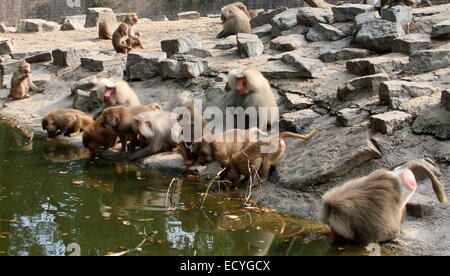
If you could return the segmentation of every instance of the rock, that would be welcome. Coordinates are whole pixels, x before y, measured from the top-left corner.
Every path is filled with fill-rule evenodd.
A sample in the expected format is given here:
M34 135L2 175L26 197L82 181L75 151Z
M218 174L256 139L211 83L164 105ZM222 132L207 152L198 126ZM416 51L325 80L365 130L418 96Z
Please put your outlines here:
M31 55L25 58L25 60L29 63L34 63L47 62L52 61L52 53L50 52L42 52Z
M312 106L314 102L310 99L306 97L301 96L297 94L291 93L286 93L284 96L284 103L286 107L286 108L299 110L308 108Z
M250 21L250 22L252 29L266 24L269 24L271 21L275 16L288 10L287 8L280 8L282 9L277 9L262 15L260 15Z
M117 22L123 22L126 18L128 14L129 13L115 13L116 18Z
M266 62L258 67L258 69L266 78L273 79L285 79L296 78L301 77L301 74L298 69L292 66L286 64L280 60L276 60L274 61L270 61Z
M233 48L236 47L237 47L237 36L235 35L231 35L224 40L215 45L214 49L228 50Z
M394 53L385 55L371 58L367 58L350 60L346 62L346 67L348 71L354 74L359 75L368 75L382 73L388 73L399 70L403 70L409 62L409 57L403 54L397 53Z
M425 34L413 33L415 34L410 34L402 36L393 40L392 45L392 52L401 52L406 54L411 55L421 50L425 50L431 48L433 46L429 35Z
M184 161L181 154L172 152L167 152L165 153L161 153L152 155L144 159L139 162L141 167L148 169L157 170L163 172L174 174L183 174L181 175L189 174L196 175L201 174L201 175L205 174L205 167L197 166L192 167L188 168L184 165Z
M6 33L7 32L7 28L4 22L0 22L0 33Z
M316 120L320 118L320 114L317 113L310 109L303 109L298 111L292 112L288 112L281 115L280 124L280 131L290 131L298 133L308 132L310 127L314 122Z
M96 86L98 82L98 78L94 75L87 77L82 79L75 83L71 85L71 91L72 95L75 95L78 90L86 91L90 91L92 89Z
M9 55L2 55L4 56L0 56L0 63L2 63L6 61L11 60L11 56Z
M252 32L254 34L261 38L262 37L266 36L271 35L272 26L270 24L266 24L261 26L260 26L253 29Z
M339 40L347 36L344 32L337 28L327 24L317 23L319 24L314 25L314 27L310 29L306 35L306 38L310 41L334 41Z
M334 6L331 8L333 13L333 18L336 22L353 21L354 21L356 16L360 14L375 10L374 6L370 5L358 4L343 4L345 5L338 6Z
M436 208L434 206L435 202L433 198L433 200L428 197L418 194L420 193L415 193L406 205L406 213L410 216L411 216L419 218L424 218L432 214L434 209Z
M194 48L202 49L203 47L202 42L200 37L196 35L186 35L186 36L175 38L170 39L161 41L161 45L162 51L167 53L167 57L170 57L175 54L183 54Z
M344 108L346 109L339 110L336 115L336 121L341 125L345 127L354 126L359 124L365 121L369 118L369 112L358 108Z
M373 158L380 158L381 154L370 139L370 131L366 129L357 127L342 127L336 128L335 123L332 118L327 124L320 128L313 138L307 141L300 141L296 139L288 142L288 150L278 164L275 172L277 177L277 184L290 188L303 190L310 189L312 185L317 185L327 182L329 179L345 175L355 167ZM330 137L334 137L331 143ZM303 159L306 162L298 162Z
M370 5L376 7L381 7L381 0L365 0L365 2L364 0L365 4Z
M227 81L227 74L221 73L215 78L216 83L217 82L223 82Z
M64 24L68 19L70 22L74 22L76 21L75 25L80 25L84 27L86 20L86 15L84 14L80 15L64 16L60 18L59 24Z
M151 17L151 20L154 21L168 21L170 20L166 17L168 16L162 15L155 15Z
M4 55L12 53L16 49L12 42L8 40L0 40L0 55Z
M413 19L412 13L412 9L410 7L401 5L396 5L398 6L394 6L387 8L382 8L380 12L380 15L382 19L400 24L404 23L409 22Z
M52 51L53 63L55 65L68 67L66 66L71 66L79 62L81 57L87 54L87 51L83 49L79 48L71 47L66 47L64 48L59 48Z
M258 37L257 35L240 33L238 34L237 35L237 43L238 51L241 57L242 58L246 58L260 55L262 54L264 50L264 46L262 42Z
M207 14L207 17L210 18L220 18L221 16L221 14Z
M331 9L314 8L310 7L303 7L299 9L297 16L297 22L300 24L312 27L313 26L318 23L322 23L326 24L330 23L333 16Z
M192 56L175 55L169 59L163 59L160 63L160 73L162 77L166 79L169 78L181 79L184 78L196 78L198 77L209 68L206 60L197 58Z
M200 58L207 58L212 57L212 55L210 51L204 49L192 48L185 54L188 55L194 56Z
M448 90L444 90L441 94L441 104L445 106L449 111L450 109L450 89L446 89Z
M394 131L404 128L406 126L408 126L413 119L413 116L407 113L400 111L391 111L385 113L371 116L369 121L370 123L370 128L375 131L379 131L384 134L392 135Z
M398 80L393 80L391 81L385 81L381 83L379 91L379 97L382 104L388 105L394 108L398 108L402 103L407 101L413 98L428 95L436 92L436 88L435 88L428 83L410 82Z
M450 38L450 19L446 20L437 24L433 25L432 30L432 34L430 35L434 38Z
M353 32L356 34L360 30L363 25L364 24L370 21L372 21L378 19L377 14L379 13L375 11L369 11L371 12L367 12L360 14L358 14L355 18L354 23L354 27Z
M283 31L281 33L282 36L286 36L294 34L299 34L304 35L309 31L309 27L302 25L298 25L293 28L289 30Z
M412 129L414 134L428 134L433 135L440 139L450 139L450 111L444 107L440 106L435 106L425 110L420 114L419 114L414 122Z
M42 89L46 87L48 83L52 80L52 75L48 73L33 73L33 82L38 88L42 88Z
M408 66L408 70L417 74L432 71L450 66L450 50L442 49L433 49L429 50L424 50L414 53L410 58L410 62Z
M303 35L297 34L294 34L286 36L281 36L274 39L270 42L270 48L281 51L292 51L297 49L301 47L305 44L307 43Z
M384 20L373 20L362 24L361 28L356 35L355 42L364 47L371 50L379 52L387 52L391 51L391 45L394 39L404 35L404 31L400 24L399 24Z
M90 110L90 93L81 90L77 90L75 94L74 95L73 104L73 108L85 112L89 112Z
M298 9L289 9L287 10L274 16L270 22L271 26L272 24L272 29L271 33L273 37L276 37L280 36L282 31L285 31L293 28L298 24L297 21L297 17Z
M82 23L80 21L73 19L67 18L64 23L61 25L60 30L62 31L79 30L85 29Z
M318 59L309 58L303 57L300 52L290 52L283 55L282 60L287 64L293 66L298 69L301 77L310 78L316 78L320 72L321 72L325 69L325 65Z
M87 10L86 17L85 28L96 27L100 22L105 21L110 23L113 24L117 23L117 20L115 15L112 9L110 8L88 8Z
M185 20L200 19L200 13L196 11L188 11L186 12L182 12L177 14L178 18L178 20Z
M338 88L337 93L337 98L342 101L352 100L356 99L370 95L374 93L378 93L380 85L383 81L389 80L389 75L385 73L376 74L360 77L349 80L344 86Z
M159 64L163 59L167 58L166 53L160 52L154 52L150 53L148 52L134 51L129 53L127 57L126 70L126 74L127 80L138 81L142 81L147 80L159 74Z
M43 25L48 21L41 19L24 19L20 21L18 29L18 32L23 32L21 33L28 32L39 32L43 31Z
M116 56L112 56L101 54L98 54L94 55L85 57L81 57L81 67L82 67L89 70L93 72L100 72L105 70L109 67L111 67L120 66L124 64L124 60L126 57L126 55L120 54L114 55Z
M10 75L14 74L15 70L16 72L21 62L20 60L7 60L0 64L0 75Z
M43 24L42 28L43 26L43 31L45 32L49 32L54 31L60 29L60 27L58 23L49 21L47 21Z
M91 89L90 92L89 96L90 100L90 105L89 103L90 109L91 111L100 108L104 105L104 95L103 91L97 91L97 89Z
M332 50L325 50L327 51L321 53L319 57L319 59L326 63L330 62L334 62L340 60L348 60L362 58L368 57L374 54L374 52L366 49L354 48L342 48L344 49Z

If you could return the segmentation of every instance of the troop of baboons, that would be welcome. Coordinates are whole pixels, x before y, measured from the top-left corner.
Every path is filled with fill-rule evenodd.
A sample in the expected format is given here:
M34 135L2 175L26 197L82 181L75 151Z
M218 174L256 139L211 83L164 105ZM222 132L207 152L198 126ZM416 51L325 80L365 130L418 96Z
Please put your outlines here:
M94 155L100 151L115 148L120 141L122 152L128 152L128 161L134 161L156 153L179 150L187 166L204 165L216 160L225 170L221 176L230 182L232 187L238 187L244 184L252 185L268 178L271 169L282 157L287 147L285 137L299 138L305 140L312 139L321 132L315 129L304 135L288 132L273 135L251 126L250 122L235 122L234 129L197 136L195 128L204 130L208 122L202 115L202 110L197 110L192 106L186 106L187 113L177 116L173 113L166 111L157 103L142 105L135 91L122 79L101 79L96 86L97 91L103 98L103 108L93 117L75 109L60 109L47 114L42 120L42 127L52 139L59 135L74 136L83 131L82 144ZM433 173L423 162L410 162L407 166L390 171L384 169L378 170L369 175L348 182L327 192L323 197L320 220L331 227L332 240L336 241L341 238L363 244L386 241L395 238L399 231L406 204L416 190L417 184L413 170L420 170L430 178L435 192L440 202L447 203L444 187ZM264 108L264 112L258 114L257 126L271 127L279 117L274 111L278 106L269 81L258 69L252 66L248 66L229 71L225 89L229 92L228 107L257 108ZM144 48L140 34L134 30L138 20L137 14L129 14L113 33L110 24L105 21L99 23L98 30L99 38L112 40L113 47L119 53L127 54L135 48ZM254 10L249 10L242 2L236 2L221 8L221 19L223 23L223 30L216 36L220 38L239 33L251 33L250 20L258 15ZM10 97L14 99L21 99L29 97L29 91L44 92L33 84L30 64L23 61L12 77ZM381 7L402 4L413 6L419 4L421 0L381 0ZM188 119L184 129L180 129L174 137L173 130L179 123ZM264 152L262 148L273 149ZM258 140L254 137L264 137Z

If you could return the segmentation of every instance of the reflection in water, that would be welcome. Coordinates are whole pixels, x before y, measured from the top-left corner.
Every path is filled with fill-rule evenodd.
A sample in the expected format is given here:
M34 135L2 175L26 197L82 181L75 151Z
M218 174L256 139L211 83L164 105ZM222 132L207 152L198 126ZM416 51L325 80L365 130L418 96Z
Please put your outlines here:
M13 151L30 151L33 149L33 145L32 141L33 139L34 133L26 129L19 127L16 127L12 128L8 128L7 131L7 135L13 139L8 139L9 142L11 142L9 145Z
M27 143L34 145L30 151L24 152L12 147L18 140L14 130L0 122L0 231L6 238L0 238L0 254L19 255L65 255L67 246L72 243L79 245L81 255L104 255L108 252L116 252L136 246L142 239L141 232L154 233L153 240L144 244L142 252L132 253L136 255L235 255L253 256L274 255L363 255L366 251L362 248L346 246L344 251L341 247L329 246L328 228L316 222L289 215L277 213L252 202L252 209L244 208L244 201L238 192L209 194L202 209L200 205L205 189L205 182L182 178L169 189L172 177L159 173L140 169L133 164L105 162L84 158L85 152L79 149L37 137ZM171 197L166 193L171 190Z

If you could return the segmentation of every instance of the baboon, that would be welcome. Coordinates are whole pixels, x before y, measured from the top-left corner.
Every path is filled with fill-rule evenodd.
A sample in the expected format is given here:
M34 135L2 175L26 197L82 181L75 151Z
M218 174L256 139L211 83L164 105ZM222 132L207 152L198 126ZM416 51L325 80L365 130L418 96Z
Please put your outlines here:
M120 105L131 106L136 105L140 105L140 101L133 89L129 86L127 82L120 79L106 80L108 79L101 79L97 85L97 91L103 91L103 101L106 106Z
M254 67L248 67L246 68L229 71L227 84L224 90L233 92L229 98L227 106L234 107L242 107L244 110L250 107L254 107L258 113L258 120L257 125L261 127L270 126L278 119L277 104L275 97L273 94L269 81L261 74L261 72ZM246 122L245 127L248 128L249 122ZM260 109L262 108L266 108L266 110Z
M131 40L128 35L128 30L129 28L127 24L123 23L122 22L113 34L112 38L112 42L113 46L117 53L119 53L128 54L132 49L131 44L132 46Z
M102 39L108 40L112 40L112 31L109 23L105 21L101 21L103 22L100 22L98 27L99 29L99 38Z
M180 131L173 129L177 124L177 119L175 114L164 111L157 111L155 112L145 112L134 117L137 122L135 131L140 142L147 143L147 146L133 153L129 158L130 161L140 159L153 154L166 151L171 151L179 145L177 139Z
M93 122L92 117L78 110L72 109L59 109L45 115L42 120L42 127L48 134L48 138L54 138L59 135L68 136L72 137L77 135L86 128Z
M141 113L161 110L159 104L153 104L148 106L132 106L128 107L124 106L116 106L110 107L105 109L102 114L104 119L100 124L104 127L112 127L120 138L122 152L126 152L128 149L127 144L130 140L129 150L134 151L138 143L137 136L135 124L137 123L134 117Z
M201 136L199 137L196 136L196 127L201 129L200 135L202 135L204 127L206 126L207 122L203 117L201 113L192 105L187 107L190 113L189 117L189 121L184 121L187 120L182 113L179 117L179 121L182 125L183 129L181 133L182 139L180 142L179 151L183 158L187 166L193 166L197 161L198 155L195 149L194 145L201 141L196 141L202 138ZM184 128L189 128L191 134L187 134Z
M254 10L249 10L249 16L250 20L256 18L258 15L258 13Z
M231 16L232 12L231 6L236 7L246 14L248 17L249 18L251 19L251 17L246 5L241 2L235 2L224 6L221 10L221 18L222 22L226 22Z
M105 150L115 147L118 141L118 136L112 127L104 127L100 124L104 121L104 117L102 115L96 119L88 128L83 131L82 142L85 147L89 150L91 154L95 154L99 150L102 148Z
M13 75L11 82L11 88L9 96L15 100L22 99L30 97L29 92L30 90L34 92L41 93L45 90L40 89L34 85L32 78L31 67L29 63L23 60L20 64L18 69Z
M231 181L233 186L238 186L241 181L241 176L242 174L247 181L250 177L258 176L262 179L266 179L269 175L271 167L277 163L284 153L287 147L284 138L291 137L307 140L311 138L315 134L317 130L315 129L305 135L302 135L290 132L281 132L278 136L262 140L252 144L233 155L226 168L226 178Z
M140 33L135 31L135 26L138 22L138 18L137 14L133 13L129 13L125 18L124 22L122 23L126 23L129 27L128 31L128 35L131 40L131 47L134 48L139 48L144 49L144 47L142 41L140 37Z
M234 5L232 5L227 8L227 16L225 17L226 21L224 21L223 25L223 29L217 36L217 38L221 38L226 37L240 33L251 33L250 18L247 14L240 9Z
M430 178L433 189L439 201L443 203L448 202L444 191L444 187L433 173L420 161L413 161L408 163L406 167L400 167L391 171L384 169L377 170L369 175L348 182L327 192L323 197L322 207L320 213L320 219L322 223L327 224L331 227L331 238L334 243L343 238L361 244L376 243L390 240L396 237L400 231L401 223L404 212L405 206L414 193L417 187L417 183L412 170L417 169L424 173Z

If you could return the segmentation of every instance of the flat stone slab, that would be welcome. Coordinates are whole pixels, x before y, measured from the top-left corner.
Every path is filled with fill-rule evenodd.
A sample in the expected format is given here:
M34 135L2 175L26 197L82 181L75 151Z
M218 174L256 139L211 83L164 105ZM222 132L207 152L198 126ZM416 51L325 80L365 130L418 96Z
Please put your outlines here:
M417 74L432 71L450 66L450 50L444 49L432 49L426 50L419 51L410 56L410 62L408 66L408 70Z
M313 123L320 118L320 114L316 113L311 109L301 109L301 110L290 112L282 113L280 121L280 131L289 131L298 133L307 132L310 128Z
M160 63L160 73L163 78L168 78L181 79L185 78L187 79L200 77L208 68L208 63L206 59L202 59L192 56L184 55L175 55L171 58L163 59Z
M391 111L384 113L371 116L369 121L370 123L370 128L374 130L374 131L378 131L384 134L392 135L396 131L401 129L409 125L413 120L413 116L407 113L400 111Z
M360 124L365 121L368 120L369 116L369 112L364 110L362 110L359 108L344 108L346 109L339 110L336 115L336 120L340 125L345 127L354 126Z
M287 8L280 8L282 9L277 9L269 12L265 14L257 16L256 18L253 18L250 22L252 29L266 24L270 24L271 20L277 15L287 10Z
M294 93L286 93L284 96L284 103L287 109L295 109L297 110L304 109L311 107L313 105L313 101L310 98L304 97Z
M27 53L17 53L11 54L12 58L20 60L20 59L24 59L29 63L34 63L47 62L52 61L52 56L51 52L29 52Z
M339 40L349 35L346 34L341 30L331 25L321 23L317 23L310 29L306 35L306 38L310 41L334 41Z
M329 24L333 16L331 9L327 9L308 7L301 7L297 15L297 22L300 24L312 27L313 26L318 23L322 23Z
M304 36L299 34L291 34L293 35L284 36L280 36L274 39L270 42L270 48L281 51L292 51L297 49L301 47L307 43Z
M271 26L272 24L272 29L271 33L273 37L277 37L281 35L282 32L293 28L297 25L298 25L297 20L298 9L289 9L285 11L274 16L270 22Z
M88 57L83 57L79 60L81 60L81 66L84 68L94 72L99 72L103 71L107 68L109 67L113 67L117 65L122 65L124 62L125 55L119 54L112 56L100 54L97 55Z
M431 94L437 92L436 88L435 88L429 83L412 82L397 80L383 81L380 86L379 93L380 103L388 105L394 108L397 108L403 103L410 100L410 99Z
M371 20L364 23L362 25L355 37L355 42L365 48L378 52L390 52L393 40L405 34L403 29L400 24L384 20L377 20Z
M253 29L252 32L254 34L258 36L259 38L271 35L272 26L270 24L267 24L260 26Z
M293 66L285 64L283 61L277 60L275 61L270 61L266 62L262 65L258 66L258 70L267 78L272 79L284 79L297 78L302 77L302 75L299 71L298 69Z
M53 31L59 28L59 24L55 22L48 21L41 19L21 19L18 28L18 32L24 33L33 32Z
M195 11L188 11L186 12L182 12L177 14L178 20L185 20L200 19L201 16L199 12Z
M80 58L86 55L87 55L87 51L84 49L73 47L66 47L62 48L59 48L52 51L53 63L55 65L68 67L66 66L71 66L79 62L80 62Z
M450 110L450 89L449 89L442 91L441 96L441 104L444 106L449 110Z
M340 86L337 91L337 98L342 101L351 100L357 99L362 97L366 97L371 94L378 93L379 88L381 83L385 81L389 80L389 75L385 73L381 73L379 74L369 75L352 79L347 82L344 86Z
M161 47L163 52L166 52L168 57L170 57L175 54L183 54L194 48L202 49L203 47L202 41L200 37L197 35L186 35L186 36L175 38L173 38L161 41Z
M160 70L159 65L161 61L167 57L166 53L162 52L149 52L133 51L127 55L126 74L127 80L138 81L142 81L147 80L159 74Z
M433 25L432 30L432 34L430 35L434 38L450 38L450 19L446 20L437 24Z
M414 122L412 129L414 134L429 134L434 136L440 139L450 139L450 111L444 107L440 106L435 106L425 110L420 114L419 114Z
M296 51L284 54L282 58L283 62L296 68L297 68L301 76L307 78L315 78L325 69L325 65L318 59L308 58L302 56L302 53Z
M414 34L410 34L402 36L393 40L392 45L392 52L401 52L406 54L411 55L421 50L425 50L433 47L430 36L426 34L412 33Z
M344 49L332 50L327 50L321 53L319 57L322 61L327 63L332 62L334 62L340 60L348 60L361 58L365 58L375 54L374 52L366 49L356 48L342 48Z
M396 5L398 6L393 6L389 8L382 8L380 12L380 15L382 19L386 20L400 24L405 23L411 21L413 17L412 10L410 7L401 5Z
M184 165L184 161L180 153L173 153L167 152L165 153L161 153L152 155L143 159L139 161L139 165L144 168L149 169L154 169L163 172L173 173L181 175L189 174L196 175L206 175L206 167L203 166L187 167Z
M375 9L373 5L357 4L343 4L345 5L338 6L334 6L331 8L333 13L333 18L336 22L353 21L358 14L360 14L371 11L374 11Z
M346 62L346 67L348 71L354 74L361 75L369 75L381 73L388 73L400 70L404 70L410 61L409 56L399 53L393 53L385 55L371 58L357 59L351 60Z
M18 68L21 62L20 60L7 60L0 64L0 75L12 75Z
M236 47L237 47L237 37L236 35L233 35L229 36L224 40L218 43L214 46L214 49L228 50L233 48Z

